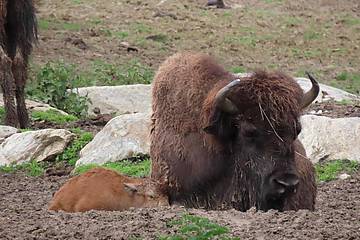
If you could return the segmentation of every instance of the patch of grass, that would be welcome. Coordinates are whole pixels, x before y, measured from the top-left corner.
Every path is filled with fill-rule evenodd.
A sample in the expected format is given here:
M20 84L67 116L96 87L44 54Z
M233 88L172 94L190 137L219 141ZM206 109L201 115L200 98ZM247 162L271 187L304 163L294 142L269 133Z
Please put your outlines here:
M75 31L79 31L83 28L82 27L81 25L77 23L61 21L54 19L39 19L38 23L39 29L46 30L52 29L55 30L62 30Z
M75 116L71 115L64 115L55 110L49 109L51 110L43 111L33 111L31 114L31 118L36 121L40 121L42 120L59 124L63 124L67 122L72 122L77 120L79 119Z
M36 71L35 76L27 85L26 90L27 95L32 99L41 101L75 116L80 117L85 117L87 113L89 99L84 96L80 96L76 93L68 90L74 88L84 82L83 76L78 73L74 65L68 65L61 61L56 62L49 62Z
M208 219L203 217L196 216L196 215L185 214L178 220L174 220L168 223L168 227L176 227L179 229L177 234L169 236L162 236L158 238L161 240L180 240L187 239L198 240L217 239L230 240L241 239L237 237L228 237L229 229L212 222Z
M305 41L309 41L319 39L321 38L321 33L318 33L320 32L313 29L309 29L304 32L303 37Z
M81 130L77 129L73 129L72 132L76 134L77 134L77 136L71 143L64 151L64 152L56 157L56 161L65 161L74 166L76 162L79 158L79 153L83 147L93 139L93 134L89 132L82 132Z
M97 82L96 86L97 85L116 85L139 84L148 84L152 81L154 74L153 70L143 65L139 61L133 60L125 65L119 66L101 61L95 61L93 65L94 71L94 76Z
M128 38L127 37L129 36L129 33L125 31L118 31L111 34L117 38L122 39Z
M2 126L5 122L5 108L4 107L0 107L0 123Z
M152 27L143 23L136 23L132 25L132 29L137 33L151 33L153 31Z
M246 69L244 67L240 66L237 66L230 68L230 72L237 73L246 73Z
M119 172L120 173L130 176L142 177L150 175L151 163L152 162L148 159L138 162L133 162L125 160L124 161L114 162L105 163L104 165L92 164L87 164L78 166L75 170L75 174L80 174L99 166L106 168L115 170Z
M42 176L45 171L45 164L34 160L31 161L27 163L18 164L16 165L14 164L3 166L0 167L0 171L3 172L9 173L13 173L17 171L24 171L27 175L36 177L37 176Z
M301 18L292 16L285 16L283 22L284 20L285 25L288 27L298 26L302 24L303 22L303 20Z
M355 161L345 160L334 160L336 161L332 161L319 164L315 164L316 175L317 177L317 181L326 181L324 182L330 181L336 179L339 174L343 172L350 174L359 169L359 163Z
M352 73L346 72L342 72L337 75L335 80L331 82L331 84L332 86L340 88L351 93L360 94L360 73Z
M345 16L342 20L344 23L345 24L349 26L353 26L360 25L360 19L359 17Z

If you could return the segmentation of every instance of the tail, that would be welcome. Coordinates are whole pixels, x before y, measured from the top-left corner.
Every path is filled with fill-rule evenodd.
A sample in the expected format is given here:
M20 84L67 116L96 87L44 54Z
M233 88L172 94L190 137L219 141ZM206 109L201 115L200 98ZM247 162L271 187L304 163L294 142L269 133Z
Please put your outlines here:
M29 56L32 50L33 45L37 40L37 22L33 0L9 0L7 4L6 24L5 28L7 37L7 50L9 57L13 58L15 57L17 48L20 50L26 64Z

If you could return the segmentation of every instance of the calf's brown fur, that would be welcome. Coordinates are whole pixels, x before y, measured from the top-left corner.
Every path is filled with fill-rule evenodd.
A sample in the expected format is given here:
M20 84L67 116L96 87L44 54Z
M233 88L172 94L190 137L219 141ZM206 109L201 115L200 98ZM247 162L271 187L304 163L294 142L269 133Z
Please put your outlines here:
M119 211L128 209L131 207L149 207L164 206L168 205L168 197L159 193L156 184L148 179L138 178L133 178L122 175L112 170L101 168L95 168L81 175L75 177L71 179L60 188L55 194L49 205L49 210L53 210L57 211L62 210L68 212L82 212L92 210L96 210Z
M282 73L259 71L238 81L235 76L216 63L212 57L204 54L186 52L177 54L169 58L160 66L153 83L153 109L150 153L152 160L152 177L161 183L172 203L179 203L191 207L203 207L213 209L221 207L234 207L243 212L255 205L260 210L276 209L281 210L314 209L316 190L313 165L306 157L302 146L297 137L301 129L299 119L302 109L312 102L319 91L317 82L312 78L313 88L305 94L294 79Z

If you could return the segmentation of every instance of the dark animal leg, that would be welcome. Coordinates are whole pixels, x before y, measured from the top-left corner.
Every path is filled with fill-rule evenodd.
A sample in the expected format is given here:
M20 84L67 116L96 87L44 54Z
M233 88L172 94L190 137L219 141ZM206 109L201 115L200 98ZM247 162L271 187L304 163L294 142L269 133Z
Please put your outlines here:
M0 47L0 79L4 102L5 112L5 124L11 126L18 127L17 114L15 107L15 83L14 78L12 72L12 62L10 58L6 55L2 47Z
M217 8L227 8L225 5L223 0L208 0L207 6L215 6L215 4Z
M17 54L13 62L13 66L12 68L16 86L16 91L17 110L20 127L21 128L27 128L29 123L29 119L26 107L25 100L25 91L24 91L27 78L27 65L25 62L23 57L18 53Z

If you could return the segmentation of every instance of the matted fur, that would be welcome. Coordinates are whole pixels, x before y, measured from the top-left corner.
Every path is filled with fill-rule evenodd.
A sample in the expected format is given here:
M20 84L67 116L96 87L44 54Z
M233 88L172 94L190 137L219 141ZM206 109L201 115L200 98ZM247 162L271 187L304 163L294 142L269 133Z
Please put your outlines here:
M273 132L275 137L269 137L267 142L274 151L285 152L290 151L289 156L294 158L295 163L288 162L280 163L284 169L290 168L294 165L303 185L294 197L287 199L285 209L314 208L316 189L314 182L314 170L308 159L302 161L294 152L300 147L293 141L300 129L298 121L301 111L301 102L304 94L300 87L291 77L279 72L268 73L263 71L258 71L253 75L241 79L241 83L232 89L227 97L239 108L239 113L233 116L222 113L219 118L219 113L214 104L214 99L217 92L237 77L226 71L209 56L204 54L186 52L176 54L168 58L160 67L155 77L152 90L153 100L153 109L150 153L152 160L152 171L151 176L161 182L163 187L170 196L170 200L192 207L218 208L224 205L231 206L243 211L258 204L258 194L255 190L260 183L259 177L261 173L248 174L254 167L248 163L246 152L237 152L241 146L237 146L226 140L234 129L224 129L224 138L206 133L203 129L210 125L221 123L234 128L239 124L250 122L264 131ZM310 200L303 203L298 200L304 197ZM281 138L282 132L288 133ZM311 193L306 196L300 196L307 193Z

